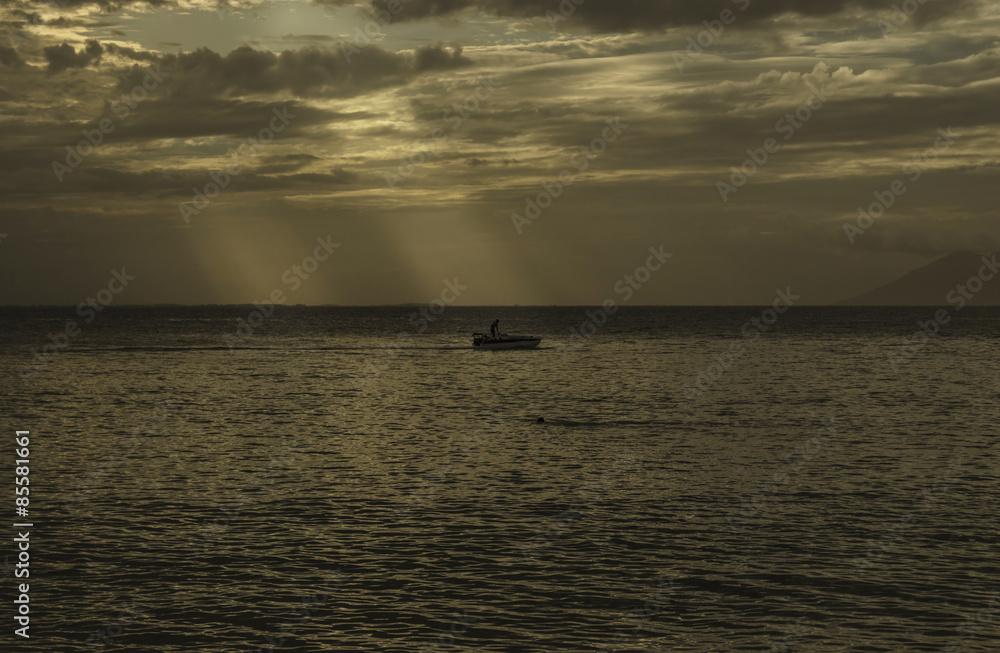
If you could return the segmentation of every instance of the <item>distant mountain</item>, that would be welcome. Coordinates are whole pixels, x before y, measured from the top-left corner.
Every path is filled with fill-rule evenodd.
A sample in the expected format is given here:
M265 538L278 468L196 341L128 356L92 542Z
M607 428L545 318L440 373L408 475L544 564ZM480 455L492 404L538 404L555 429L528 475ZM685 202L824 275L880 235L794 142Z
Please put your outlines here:
M983 271L983 280L979 286L980 270L984 268L984 260L1000 260L1000 255L987 255L968 252L956 252L948 255L930 264L912 271L897 280L856 297L836 303L839 305L874 306L943 306L956 303L962 295L957 288L960 284L966 287L965 293L972 298L962 298L970 305L1000 305L1000 272L994 272L987 266ZM994 275L992 280L984 280L990 275ZM970 285L970 278L976 278Z

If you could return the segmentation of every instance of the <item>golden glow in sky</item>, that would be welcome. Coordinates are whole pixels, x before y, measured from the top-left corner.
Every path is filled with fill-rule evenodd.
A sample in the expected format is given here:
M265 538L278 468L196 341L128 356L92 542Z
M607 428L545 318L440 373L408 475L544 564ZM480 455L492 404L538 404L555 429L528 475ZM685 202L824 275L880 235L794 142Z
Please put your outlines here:
M663 245L674 254L668 269L636 294L635 303L732 304L761 303L794 281L805 303L829 303L863 292L947 252L996 248L997 102L1000 97L1000 13L994 3L926 4L910 15L894 13L892 3L811 2L731 1L638 3L589 0L570 11L531 0L436 3L429 0L336 2L74 2L63 5L19 0L2 9L0 120L4 121L0 268L10 277L29 264L40 271L28 283L0 290L3 303L72 303L109 269L128 265L139 273L131 303L238 303L263 298L288 267L308 254L316 238L329 235L343 245L296 297L295 303L373 304L428 301L446 278L469 284L459 304L600 304L616 281L641 264L649 247ZM851 226L878 201L886 204L860 237L851 238ZM905 191L879 199L897 180ZM938 143L941 129L952 136L947 148Z

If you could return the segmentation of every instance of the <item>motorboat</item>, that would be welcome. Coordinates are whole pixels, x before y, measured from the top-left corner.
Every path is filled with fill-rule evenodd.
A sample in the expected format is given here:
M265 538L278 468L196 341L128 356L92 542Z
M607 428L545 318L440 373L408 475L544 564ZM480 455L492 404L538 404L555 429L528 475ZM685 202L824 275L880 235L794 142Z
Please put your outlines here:
M537 347L543 338L532 336L522 336L502 334L492 335L481 333L473 333L473 347L479 349L527 349Z

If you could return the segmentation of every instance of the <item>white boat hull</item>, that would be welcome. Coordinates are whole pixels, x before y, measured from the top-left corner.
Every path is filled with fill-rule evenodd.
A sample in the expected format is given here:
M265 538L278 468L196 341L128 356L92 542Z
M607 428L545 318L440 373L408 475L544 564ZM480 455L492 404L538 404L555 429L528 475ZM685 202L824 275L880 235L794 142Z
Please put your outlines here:
M524 336L509 336L502 334L498 337L491 337L480 334L474 334L473 347L477 349L488 349L492 350L511 349L528 349L536 347L540 344L542 338L538 337Z

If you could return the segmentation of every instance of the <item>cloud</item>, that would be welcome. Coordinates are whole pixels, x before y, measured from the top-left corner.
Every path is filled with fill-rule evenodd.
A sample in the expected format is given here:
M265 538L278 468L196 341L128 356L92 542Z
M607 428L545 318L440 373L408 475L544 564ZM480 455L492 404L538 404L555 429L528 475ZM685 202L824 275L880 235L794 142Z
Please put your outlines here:
M99 63L105 50L98 41L92 39L86 41L85 46L78 52L65 41L61 45L45 47L44 54L47 61L49 74L55 74L71 68L84 68L93 63Z
M417 74L438 70L446 70L471 64L458 47L449 49L442 45L420 47L416 51L390 52L374 45L348 52L337 47L323 48L312 46L276 53L244 46L223 55L204 47L189 53L161 55L157 60L161 69L168 73L167 84L173 94L186 97L236 96L290 92L298 96L334 96L347 97L387 87L404 84ZM145 68L137 66L124 73L118 86L124 93L139 84L146 73Z
M17 52L14 48L4 46L0 46L0 65L12 68L20 67L24 65L23 61L19 56Z
M677 250L708 261L722 250L767 260L776 275L796 274L811 267L818 279L832 277L821 262L930 254L988 241L995 221L996 151L1000 95L995 27L999 18L967 20L948 3L928 2L902 28L883 39L875 23L903 1L712 0L702 3L584 0L550 31L546 11L559 12L561 0L405 0L395 20L448 17L449 27L393 24L380 44L345 50L356 15L327 29L313 20L262 21L235 38L236 22L218 22L209 0L178 0L178 9L105 21L95 14L102 7L126 2L79 2L65 16L86 23L79 29L48 12L15 50L0 48L4 109L0 125L0 187L13 209L53 206L70 216L121 215L122 226L159 242L154 223L180 227L176 207L227 163L238 145L267 124L273 108L287 107L297 118L237 176L212 217L258 215L263 222L299 223L309 210L318 222L353 215L411 225L420 238L398 238L408 263L430 259L425 246L465 232L522 250L545 242L550 262L593 245L612 280L631 264L632 253L619 243L668 233ZM878 223L852 247L840 227L888 185L950 125L957 143L937 160ZM829 101L724 205L715 184L776 131L775 122L807 100L812 86L829 90ZM717 295L703 279L692 283L688 301L742 302L765 275L736 264L722 264ZM567 168L575 179L523 238L511 228L509 217ZM737 23L682 72L672 58L725 7L739 9ZM60 183L51 168L107 115L115 130ZM578 170L579 149L593 142L613 115L629 126L623 137ZM151 67L166 75L125 118L113 111L115 101L141 86ZM429 153L391 193L384 179L423 147ZM371 0L312 0L347 12L372 5ZM491 73L497 90L472 102L477 78ZM39 234L61 233L52 218L40 215ZM586 277L597 286L565 278L566 286L605 289L604 280ZM830 282L830 296L849 295L842 279ZM158 17L177 13L185 18L159 30ZM439 229L438 214L457 216L452 230ZM546 269L544 261L525 255L528 269ZM432 258L461 272L455 257ZM463 48L424 40L453 37ZM726 276L739 277L740 291L730 291ZM934 30L918 29L922 22L941 18ZM177 35L190 24L207 28ZM217 224L204 221L197 237Z
M320 34L293 34L289 33L281 37L280 41L285 42L311 44L326 44L338 42L338 37L332 35Z
M179 98L167 98L160 100L149 101L139 106L115 132L115 141L144 141L164 139L185 139L215 136L238 138L257 132L268 124L274 108L285 107L295 118L282 134L283 139L299 133L310 126L329 123L341 118L340 114L293 102L282 105L263 102L208 98L197 103L191 103Z
M145 5L151 7L168 7L177 5L176 0L58 0L58 5L62 8L66 8L71 9L92 7L108 13L116 11L120 9L134 5Z
M825 16L858 9L870 12L891 12L899 0L702 0L698 2L687 0L664 0L657 2L646 0L567 0L558 3L553 0L411 0L403 4L403 10L395 15L395 21L447 16L469 9L500 16L521 17L548 17L555 27L562 26L564 17L567 24L580 24L597 32L646 31L689 25L700 25L702 21L717 19L725 9L746 21L761 21L790 13L805 16ZM935 7L923 7L915 16L917 22L941 18L970 8L974 3L965 0L952 3L936 3ZM387 11L399 0L372 0L372 10Z
M189 198L193 187L201 187L209 180L209 172L220 170L238 160L244 168L233 180L226 192L251 193L266 191L311 190L322 188L326 192L345 190L366 180L353 171L331 165L315 157L305 158L300 155L281 157L263 156L258 159L236 159L232 152L185 168L171 167L175 160L165 160L153 170L122 169L119 162L112 158L88 161L65 176L62 182L56 181L50 169L51 155L41 151L16 151L11 153L10 162L0 165L5 173L0 179L0 189L8 198L45 196L56 192L68 195L104 195L146 199ZM18 174L28 165L34 168L30 174ZM373 181L377 186L382 179ZM310 171L301 171L308 166Z
M112 43L106 43L103 47L107 53L115 55L135 61L156 61L160 54L154 52L137 50L133 48Z
M444 70L466 66L472 63L469 59L463 56L461 46L455 46L450 52L441 45L435 46L425 46L417 49L415 53L415 71L420 72L435 70Z
M44 23L50 27L66 28L75 27L79 27L85 25L85 21L71 19L61 15L60 17L50 20Z

